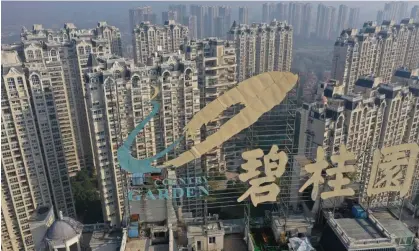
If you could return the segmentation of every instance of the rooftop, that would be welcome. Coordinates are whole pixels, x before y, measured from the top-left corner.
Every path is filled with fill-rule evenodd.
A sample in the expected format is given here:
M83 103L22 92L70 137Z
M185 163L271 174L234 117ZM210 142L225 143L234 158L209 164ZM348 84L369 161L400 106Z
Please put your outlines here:
M367 219L355 219L346 218L342 219L335 219L336 223L343 229L348 236L349 237L358 240L371 239L382 238L386 237Z
M121 245L122 239L122 232L120 231L116 231L108 232L103 229L97 229L99 230L95 230L92 232L84 232L82 235L82 239L81 243L82 247L90 247L92 251L113 251L118 250Z

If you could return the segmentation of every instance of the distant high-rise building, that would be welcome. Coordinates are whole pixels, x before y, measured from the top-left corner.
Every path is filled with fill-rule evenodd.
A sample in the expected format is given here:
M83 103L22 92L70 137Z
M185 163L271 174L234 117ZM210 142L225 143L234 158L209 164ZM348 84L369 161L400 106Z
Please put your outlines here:
M146 63L148 58L158 51L169 53L170 52L176 52L180 49L180 45L184 42L184 40L188 35L188 27L178 24L173 20L168 20L163 26L159 25L154 25L148 22L141 23L134 31L133 48L134 46L134 60L136 64L142 63Z
M145 7L140 7L134 8L129 10L130 28L131 33L135 27L143 22L147 22L146 21L156 24L156 17L154 13L153 15L152 9L149 5Z
M288 4L284 2L280 2L276 4L275 17L276 18L280 21L288 21L288 12L289 14L288 8Z
M216 36L216 30L220 28L216 26L216 18L218 17L218 13L219 9L218 6L208 6L204 21L204 25L205 35L207 37L212 37Z
M384 20L384 11L380 10L377 12L377 16L376 19L377 23L381 24Z
M417 22L419 22L419 5L416 5L412 8L410 17L416 21Z
M239 7L239 23L242 24L249 24L249 17L248 8L245 6L241 6L243 7Z
M189 36L187 36L191 39L196 39L198 36L198 32L197 17L193 15L191 15L190 17L189 15L188 22Z
M276 9L275 7L275 3L264 3L262 7L262 21L266 23L270 23L271 22L274 17L275 19L275 13Z
M205 20L206 8L205 6L197 5L191 5L191 15L192 15L196 16L197 22L197 37L200 38L204 37L206 32L204 29L205 26L204 25Z
M339 8L339 12L337 18L337 20L336 33L340 34L341 31L347 28L348 28L348 22L349 10L348 6L344 5L340 5Z
M178 23L181 24L181 22L178 22L178 15L177 11L169 10L170 11L166 11L162 12L162 17L163 25L166 21L173 20Z
M377 17L377 21L380 23L385 20L388 21L392 21L399 22L403 19L407 17L408 17L408 3L406 2L400 1L397 1L393 2L385 3L384 10L380 11L378 11Z
M227 6L219 6L218 9L218 20L222 20L222 22L218 21L220 22L219 25L215 25L216 29L215 35L219 38L221 38L223 39L227 37L227 34L232 24L231 15L231 11L232 13L231 7ZM217 33L218 30L218 35Z
M32 104L32 93L29 87L28 81L23 64L23 59L18 56L19 46L6 46L2 45L2 52L1 110L1 181L2 185L1 192L2 204L1 202L2 250L34 250L34 243L28 221L38 206L54 204L52 198L49 187L48 174L43 157L42 143L38 136L37 115ZM42 58L43 51L38 47L32 48L30 53L33 58ZM61 203L65 203L64 199Z
M412 19L405 19L398 25L393 22L387 22L382 25L378 25L374 22L366 22L361 30L353 29L348 29L342 32L335 45L332 67L332 77L340 81L341 84L345 86L345 91L350 94L353 90L355 82L361 75L373 74L381 77L384 82L390 81L394 70L402 66L408 67L410 69L416 69L419 65L419 58L412 55L419 55L419 29ZM360 48L359 50L354 48Z
M303 3L295 2L290 2L289 4L288 21L293 27L293 31L295 35L300 35L301 33L302 25L302 21L304 17L303 14L304 9L304 5Z
M171 5L169 6L169 10L174 11L176 11L177 15L177 19L176 22L183 25L187 25L188 23L188 16L189 16L187 12L187 6L182 4L178 4L180 5Z
M277 21L273 21L269 24L264 24L238 25L234 22L229 33L229 40L234 41L236 49L237 63L238 67L237 72L237 78L239 82L258 74L269 71L290 71L292 58L292 50L293 28L285 23Z
M319 3L317 12L316 29L316 36L321 39L328 40L333 39L335 36L336 14L336 8L335 8L331 6L326 6L322 4L320 4Z
M309 38L311 34L312 30L312 4L310 3L305 3L303 6L302 21L301 26L302 24L300 35L305 36L303 37Z
M359 20L359 16L360 8L350 8L349 14L348 27L349 28L354 28L358 26Z

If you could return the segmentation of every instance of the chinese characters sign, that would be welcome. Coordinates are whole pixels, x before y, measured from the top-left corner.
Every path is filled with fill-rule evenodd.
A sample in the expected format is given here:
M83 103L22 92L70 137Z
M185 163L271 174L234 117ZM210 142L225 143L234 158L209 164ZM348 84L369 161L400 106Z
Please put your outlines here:
M406 196L412 183L417 157L419 153L419 148L418 144L405 144L381 149L374 152L373 162L367 188L367 195L370 196L386 192L400 192L400 197ZM278 152L278 147L274 145L266 157L261 149L257 149L245 152L241 155L246 162L241 167L246 172L239 175L239 179L244 182L249 182L250 188L236 201L240 202L249 197L255 207L260 203L267 202L275 202L280 190L275 181L283 175L288 161L288 156L283 152ZM307 164L304 168L311 176L299 190L301 194L308 186L313 185L311 197L315 201L319 192L319 186L325 183L325 179L322 174L325 172L328 178L328 184L331 190L321 193L320 198L327 199L340 196L351 196L355 194L354 189L343 187L350 184L350 179L343 175L356 172L355 159L355 155L347 151L346 147L342 145L338 154L330 156L331 164L327 161L323 148L318 147L317 151L316 162ZM259 170L263 166L264 174Z

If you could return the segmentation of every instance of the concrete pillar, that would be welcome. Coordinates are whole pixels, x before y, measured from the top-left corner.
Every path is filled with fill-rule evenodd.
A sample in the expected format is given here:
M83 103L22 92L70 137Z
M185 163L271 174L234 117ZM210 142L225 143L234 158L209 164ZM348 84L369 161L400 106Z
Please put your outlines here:
M70 249L67 241L65 244L65 247L66 251L70 251Z
M77 250L80 251L81 251L80 242L80 240L78 240L77 243Z

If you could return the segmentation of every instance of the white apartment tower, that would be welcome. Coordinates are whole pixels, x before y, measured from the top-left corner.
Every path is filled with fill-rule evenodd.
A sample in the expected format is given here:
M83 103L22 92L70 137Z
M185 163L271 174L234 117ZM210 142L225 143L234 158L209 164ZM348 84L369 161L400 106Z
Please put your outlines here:
M144 22L137 26L134 30L133 42L134 52L134 60L136 64L142 63L146 63L148 58L152 56L156 52L160 51L165 53L169 53L178 52L182 43L183 43L184 39L188 37L188 27L178 24L176 24L174 20L170 20L165 22L163 26L152 24L148 22Z
M358 168L355 182L360 182L360 201L371 206L382 206L389 202L400 201L395 193L383 193L375 196L368 200L366 194L366 189L368 185L371 169L373 153L375 149L397 145L408 142L417 142L418 135L417 126L417 83L414 79L396 82L383 82L380 77L362 76L357 80L352 94L344 94L344 86L335 80L321 84L320 93L321 100L309 105L304 106L309 112L307 125L305 125L306 133L306 141L300 141L306 143L305 154L313 160L316 156L316 150L318 146L323 147L328 156L339 152L339 146L344 144L350 152L355 154ZM417 191L418 185L415 180L409 195L412 200ZM419 166L415 167L415 177L418 177Z
M203 40L191 41L183 48L186 53L186 59L196 61L198 70L198 77L201 99L201 107L204 107L230 89L237 85L236 74L236 53L234 45L230 42L212 38ZM236 163L237 159L240 159L240 154L237 149L235 142L240 139L237 137L230 140L221 146L217 147L202 157L202 162L204 163L204 167L208 173L214 172L223 173L229 169L235 169L239 164ZM202 131L201 136L203 141L208 136L216 132L222 125L236 114L235 108L231 107L215 120L205 126Z
M102 22L98 22L96 29L94 30L95 36L96 38L100 39L104 39L108 41L110 50L112 54L122 57L122 51L121 34L118 28L114 26L108 25L107 22L103 21Z
M260 24L244 25L242 24L238 25L234 21L229 33L229 40L233 41L236 49L237 65L237 81L240 82L246 79L264 72L273 71L290 71L292 58L293 28L285 23L274 20L269 24L262 23Z
M123 59L114 56L98 57L92 55L88 65L89 69L85 74L86 88L86 93L87 97L86 102L88 113L88 122L91 136L93 159L98 181L104 219L105 222L110 222L112 226L120 227L125 207L124 190L124 177L118 163L117 156L117 150L127 136L132 126L129 120L131 105L129 86L127 85L126 76L129 72L130 64Z
M31 92L28 88L27 75L15 47L2 48L1 118L1 147L2 151L1 168L1 224L2 228L1 237L1 250L34 250L34 244L29 226L28 220L37 207L43 205L52 205L52 202L45 165L42 155L42 145L38 137L35 114L31 102Z
M414 57L419 54L419 24L413 23L413 19L404 19L401 23L397 25L393 22L385 22L381 25L377 25L373 22L366 22L361 30L349 29L343 31L335 43L332 70L332 77L340 81L345 87L345 92L350 93L353 91L355 82L360 76L364 75L373 74L381 77L384 82L390 81L395 69L404 66L413 69L417 68L419 63L419 57Z

